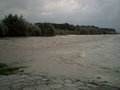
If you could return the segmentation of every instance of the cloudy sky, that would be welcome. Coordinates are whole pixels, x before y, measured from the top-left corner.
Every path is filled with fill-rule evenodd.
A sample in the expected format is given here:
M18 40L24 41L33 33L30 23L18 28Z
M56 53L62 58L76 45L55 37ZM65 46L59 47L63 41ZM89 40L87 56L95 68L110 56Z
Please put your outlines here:
M71 24L86 25L95 25L101 27L105 27L116 28L119 32L120 30L120 0L0 0L0 19L1 19L6 15L10 13L17 14L22 14L28 21L33 22L51 22L60 23L64 23L66 22Z

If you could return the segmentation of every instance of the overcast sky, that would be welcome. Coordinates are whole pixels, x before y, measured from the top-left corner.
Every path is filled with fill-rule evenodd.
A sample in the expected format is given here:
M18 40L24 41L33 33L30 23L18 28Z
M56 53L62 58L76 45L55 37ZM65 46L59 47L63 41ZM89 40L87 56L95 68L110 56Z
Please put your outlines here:
M120 31L120 0L0 0L0 19L1 19L6 15L10 13L17 14L22 14L28 21L33 22L48 22L63 23L67 22L66 23L82 25L95 25L101 27L106 27L115 28Z

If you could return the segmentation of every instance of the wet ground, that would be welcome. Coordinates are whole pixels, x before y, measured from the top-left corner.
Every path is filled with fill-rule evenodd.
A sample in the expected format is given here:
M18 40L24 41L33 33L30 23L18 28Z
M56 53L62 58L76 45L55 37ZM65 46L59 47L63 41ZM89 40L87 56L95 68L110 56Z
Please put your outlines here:
M95 80L93 81L85 81L78 79L73 80L68 78L61 78L63 79L55 78L48 78L47 76L29 75L12 75L8 76L0 76L0 90L120 90L120 88L111 86L106 84L106 82L105 81L101 81L99 80L99 82ZM97 78L99 79L101 78Z

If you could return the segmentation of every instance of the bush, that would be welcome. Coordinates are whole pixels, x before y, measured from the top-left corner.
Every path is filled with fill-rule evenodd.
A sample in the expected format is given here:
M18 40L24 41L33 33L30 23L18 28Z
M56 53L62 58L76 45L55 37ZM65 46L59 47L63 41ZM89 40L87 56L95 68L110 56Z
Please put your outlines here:
M34 25L38 25L41 30L41 36L54 36L55 34L54 29L55 31L55 29L52 24L48 23L37 23Z
M28 29L28 35L33 36L40 36L41 34L41 30L38 26L30 24L27 25Z
M40 36L41 34L41 29L37 26L33 26L33 28L32 35L35 36Z
M2 21L3 24L8 27L7 37L8 36L26 36L27 34L27 28L28 30L27 25L28 23L24 20L22 16L18 17L20 16L16 15L8 14L10 15L6 16L5 17Z
M5 16L5 17L2 21L1 19L0 28L0 36L30 36L31 35L36 36L40 36L41 34L41 29L39 27L28 22L24 19L23 18L22 14L21 16L9 14L10 15Z

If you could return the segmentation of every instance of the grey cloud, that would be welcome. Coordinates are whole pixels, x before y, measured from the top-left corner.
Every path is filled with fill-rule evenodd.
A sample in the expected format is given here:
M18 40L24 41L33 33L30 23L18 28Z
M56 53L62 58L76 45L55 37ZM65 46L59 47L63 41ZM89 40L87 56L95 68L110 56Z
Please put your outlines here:
M4 17L3 16L9 13L23 14L24 17L28 20L32 22L53 22L62 23L67 22L73 24L97 25L97 26L104 27L112 27L118 29L120 28L119 23L120 25L120 0L0 0L0 19Z

